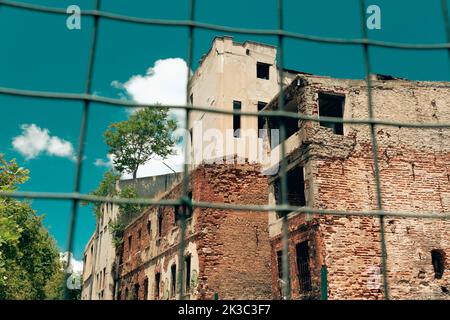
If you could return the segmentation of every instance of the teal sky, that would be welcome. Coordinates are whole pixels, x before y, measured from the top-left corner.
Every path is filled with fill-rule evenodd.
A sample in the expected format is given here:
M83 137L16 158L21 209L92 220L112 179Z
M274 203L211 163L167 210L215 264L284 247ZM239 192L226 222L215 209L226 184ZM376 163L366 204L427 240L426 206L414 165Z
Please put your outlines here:
M0 86L11 88L80 93L84 87L92 22L91 17L82 17L82 29L69 31L66 27L66 16L32 12L0 5ZM0 150L8 159L16 158L19 164L30 169L30 179L21 190L73 192L75 164L71 159L43 154L29 161L13 148L12 139L22 133L21 124L32 124L50 130L50 135L71 142L76 151L83 103L15 97L0 94ZM93 91L102 96L118 98L121 91L111 86L111 81L125 82L134 75L143 74L156 60L179 57L187 59L187 29L183 27L163 27L136 25L101 19L93 80ZM382 29L368 32L371 39L412 43L446 42L440 0L421 1L417 0L376 0L365 3L379 5L382 13ZM330 37L361 38L358 0L318 0L314 1L284 0L285 28L290 31ZM285 39L285 63L287 68L323 75L345 78L360 78L364 77L363 52L361 47L321 44L297 40ZM371 48L373 72L420 80L450 81L450 67L446 50L424 51ZM273 29L277 27L276 0L233 0L221 1L197 0L196 20L237 27ZM101 135L111 122L125 119L127 114L124 110L93 103L90 108L85 160L82 175L82 193L95 189L106 168L94 166L95 159L106 159L106 148ZM188 0L145 0L103 0L101 10L141 17L167 19L188 19ZM65 250L71 201L34 200L31 205L41 214L45 214L45 223L56 240L61 250ZM83 249L95 227L95 220L90 208L81 207L76 231L74 252L77 259L81 259ZM203 54L209 49L212 39L222 33L196 29L194 36L194 69ZM64 8L75 3L83 9L92 9L95 1L81 0L30 0L25 2ZM234 35L237 41L254 40L276 45L275 37Z

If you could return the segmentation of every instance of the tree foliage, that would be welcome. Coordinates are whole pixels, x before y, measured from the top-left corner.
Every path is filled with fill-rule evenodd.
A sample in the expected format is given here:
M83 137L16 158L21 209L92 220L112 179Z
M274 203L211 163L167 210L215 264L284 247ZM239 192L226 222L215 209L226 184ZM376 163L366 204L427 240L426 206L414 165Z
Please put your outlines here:
M117 194L116 185L117 181L120 179L120 175L113 170L110 170L105 173L103 178L99 185L98 185L97 189L90 193L92 195L102 197L113 197ZM88 205L92 203L94 212L98 218L102 215L101 208L102 202L93 202L91 203L87 202L83 202L83 205Z
M113 236L113 243L115 247L119 247L122 243L123 239L123 233L126 226L136 217L141 213L144 208L144 205L134 204L125 203L123 204L119 204L119 213L115 221L111 221L109 226L111 232ZM128 186L121 190L119 194L120 198L127 198L132 199L138 196L135 188L131 186Z
M113 237L113 244L117 247L121 246L124 228L128 225L128 223L142 212L144 206L135 204L124 203L119 205L119 210L117 218L109 223L109 229ZM119 191L116 186L117 181L121 178L115 171L111 170L104 174L104 178L100 183L96 190L90 193L91 195L114 198L115 197L126 198L130 199L137 198L137 193L136 188L132 186L128 186ZM94 211L97 217L101 217L102 214L100 202L91 203L94 207ZM85 202L84 205L89 205L89 202Z
M45 287L50 278L58 271L59 263L59 255L54 241L42 225L43 216L38 216L28 203L5 197L0 197L0 299L46 299ZM29 171L19 167L14 160L7 162L0 153L0 191L12 191L17 189L18 185L27 182Z
M46 297L47 300L59 300L64 299L65 277L65 273L64 273L62 265L61 265L60 269L57 270L53 275L47 282L45 287Z
M144 108L131 115L128 120L111 124L104 135L106 143L109 147L109 153L113 155L113 162L114 166L118 171L132 174L135 179L139 167L154 157L157 156L165 158L172 153L174 142L172 134L176 128L176 122L168 117L168 108Z
M60 263L59 267L60 266L50 279L47 282L45 287L46 297L47 300L64 300L62 299L71 300L81 300L81 286L82 274L77 272L72 274L67 278L64 269L64 264ZM73 288L69 287L66 293L64 290L67 282L70 281L74 282L74 280L78 281L79 287Z

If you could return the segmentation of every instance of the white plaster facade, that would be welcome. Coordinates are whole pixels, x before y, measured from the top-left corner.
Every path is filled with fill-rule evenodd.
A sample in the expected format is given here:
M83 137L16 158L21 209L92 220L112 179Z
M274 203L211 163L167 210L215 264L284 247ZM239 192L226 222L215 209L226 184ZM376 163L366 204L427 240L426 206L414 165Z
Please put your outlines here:
M82 300L112 300L114 292L114 262L116 255L111 232L109 232L109 223L116 218L118 211L118 206L111 203L103 203L101 206L102 217L97 218L97 223L96 230L85 248L84 259Z
M234 42L232 37L225 36L215 38L209 51L202 59L198 68L192 78L189 92L191 103L196 106L232 111L234 101L240 101L242 112L258 112L258 103L266 104L280 91L279 76L276 61L277 52L276 47L259 43L247 41L243 43ZM262 163L264 156L262 145L263 139L258 139L258 119L253 116L240 116L241 134L239 138L234 137L233 115L195 111L191 112L189 128L192 136L193 144L191 162L195 166L204 161L216 161L220 158L236 155L241 158L254 162ZM258 78L257 73L257 63L268 64L268 79ZM290 72L284 72L284 85L289 84L296 75Z

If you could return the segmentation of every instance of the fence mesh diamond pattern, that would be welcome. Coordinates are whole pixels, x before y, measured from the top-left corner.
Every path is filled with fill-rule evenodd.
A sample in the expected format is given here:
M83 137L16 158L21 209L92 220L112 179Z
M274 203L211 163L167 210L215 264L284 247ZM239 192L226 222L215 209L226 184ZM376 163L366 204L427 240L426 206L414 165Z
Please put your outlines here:
M179 299L183 299L184 279L183 260L185 247L186 221L189 212L196 208L210 208L249 211L279 212L282 217L282 257L283 295L285 299L290 299L291 291L288 252L288 213L294 211L326 215L351 216L366 216L379 217L381 252L381 271L383 278L383 293L385 299L389 299L389 286L387 274L387 261L384 225L385 216L437 219L450 219L450 213L427 212L417 213L384 210L383 205L379 170L378 147L375 129L377 125L424 129L450 128L450 123L418 123L378 120L374 118L371 87L371 79L370 46L410 50L438 50L447 49L450 62L450 25L446 0L441 0L441 6L447 39L447 43L419 44L393 43L368 39L365 23L365 0L359 0L361 19L362 39L328 38L286 31L283 27L283 0L273 0L278 2L278 29L272 30L237 28L199 22L195 20L195 0L189 0L189 20L167 20L140 18L101 11L101 0L95 0L95 10L82 10L81 15L94 17L94 22L91 37L84 93L62 93L37 91L0 87L0 94L45 99L72 100L84 102L80 127L74 186L73 193L43 192L0 192L0 196L17 198L67 200L72 200L67 251L72 253L75 226L77 221L78 205L80 201L97 202L106 202L118 204L126 203L181 207L183 213L180 218L181 239L179 245L178 293ZM169 107L186 110L185 128L189 126L190 112L195 111L281 119L280 124L280 140L284 141L286 131L284 119L291 118L317 122L344 123L369 126L371 141L377 199L377 210L367 211L351 211L327 210L309 207L292 206L288 204L287 194L288 188L286 175L287 161L285 157L285 144L281 143L280 158L281 196L279 205L245 205L192 201L189 197L189 179L188 152L185 152L186 159L184 166L182 196L174 200L161 200L142 198L135 199L100 197L80 193L80 186L84 148L90 106L92 102L102 103L111 107L162 107L157 105L141 105L128 101L97 96L92 94L91 86L95 63L95 56L98 39L99 19L112 20L135 24L167 26L182 26L188 28L188 70L191 70L194 44L194 29L199 29L240 34L276 36L278 44L278 69L280 82L279 109L275 111L247 112L239 109L231 110L213 109L192 105L187 92L186 105ZM363 47L366 78L368 119L347 119L319 116L311 116L285 111L283 90L284 68L283 50L285 38L296 39L314 42L347 45L359 45ZM43 6L20 2L0 0L0 5L25 10L50 14L67 15L66 9ZM189 90L190 78L186 83Z

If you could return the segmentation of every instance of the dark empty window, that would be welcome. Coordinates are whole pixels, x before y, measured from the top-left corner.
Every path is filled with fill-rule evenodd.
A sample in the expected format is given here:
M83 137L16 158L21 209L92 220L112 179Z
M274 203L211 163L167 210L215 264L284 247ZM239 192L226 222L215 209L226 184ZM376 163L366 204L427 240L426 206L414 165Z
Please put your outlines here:
M342 119L343 117L343 112L345 100L344 96L325 94L319 93L319 116L334 117ZM332 129L333 133L336 134L343 135L343 123L328 122L324 122L320 121L320 126L325 127Z
M235 138L239 138L240 137L241 121L241 115L239 114L233 114L233 135ZM233 110L236 111L241 111L241 102L239 101L233 101Z
M147 227L146 225L147 232L151 237L151 221L147 221Z
M186 211L187 218L190 218L192 215L192 211L191 209L193 208L187 208L187 213ZM193 192L191 191L189 191L188 194L189 201L192 203L193 197Z
M162 236L163 220L163 212L161 208L159 208L158 211L158 236L160 237Z
M287 200L289 205L296 206L305 206L306 204L305 194L304 181L303 167L296 167L287 172ZM277 204L281 204L281 176L275 180L274 188L275 186L275 196Z
M171 266L171 288L170 293L171 297L175 297L176 291L176 266L175 264Z
M161 275L160 273L156 273L155 276L155 298L156 300L160 298L160 287Z
M193 138L194 136L193 129L192 127L189 131L190 139L190 147L193 148Z
M269 80L269 76L270 64L263 63L261 62L257 62L257 78Z
M258 116L258 137L262 137L263 136L263 132L260 131L264 129L266 118L264 117ZM258 102L257 107L259 112L263 110L267 104L267 103L262 102Z
M308 242L304 241L296 245L297 269L298 267L298 279L300 286L301 292L306 292L311 291L311 276L309 264L309 257Z
M277 262L278 278L281 279L283 278L282 260L282 251L278 251L276 252L277 256Z
M299 131L299 120L296 118L290 118L286 117L282 118L278 118L270 117L269 120L269 128L272 130L279 130L273 132L269 131L271 139L270 140L271 148L274 148L279 145L281 137L281 133L280 131L281 127L281 123L283 123L285 128L285 139L287 139ZM286 101L286 104L284 108L286 112L298 113L298 106L295 101ZM273 138L273 135L278 131L278 136Z
M132 237L130 234L128 237L128 252L129 256L131 255L132 243Z
M435 249L431 251L432 261L434 271L436 280L437 279L441 279L443 275L445 267L445 255L443 251Z
M141 238L142 234L141 229L139 229L137 235L137 245L138 249L139 249L141 245L140 241L141 243Z
M146 300L148 299L148 289L149 283L148 278L145 278L144 281L144 295L143 299Z
M173 225L175 226L177 222L181 217L182 213L181 210L182 212L182 207L180 206L175 206L174 209L174 216Z
M175 206L174 213L174 224L175 226L177 222L183 215L183 206ZM185 213L185 218L188 219L192 216L192 210L187 205L185 208L186 212ZM193 194L192 191L189 191L187 195L188 198L191 203L192 201Z
M191 278L191 256L189 255L185 257L185 282L185 291L188 292L189 292L190 288Z
M139 294L140 286L137 282L134 286L133 291L133 300L139 300Z

